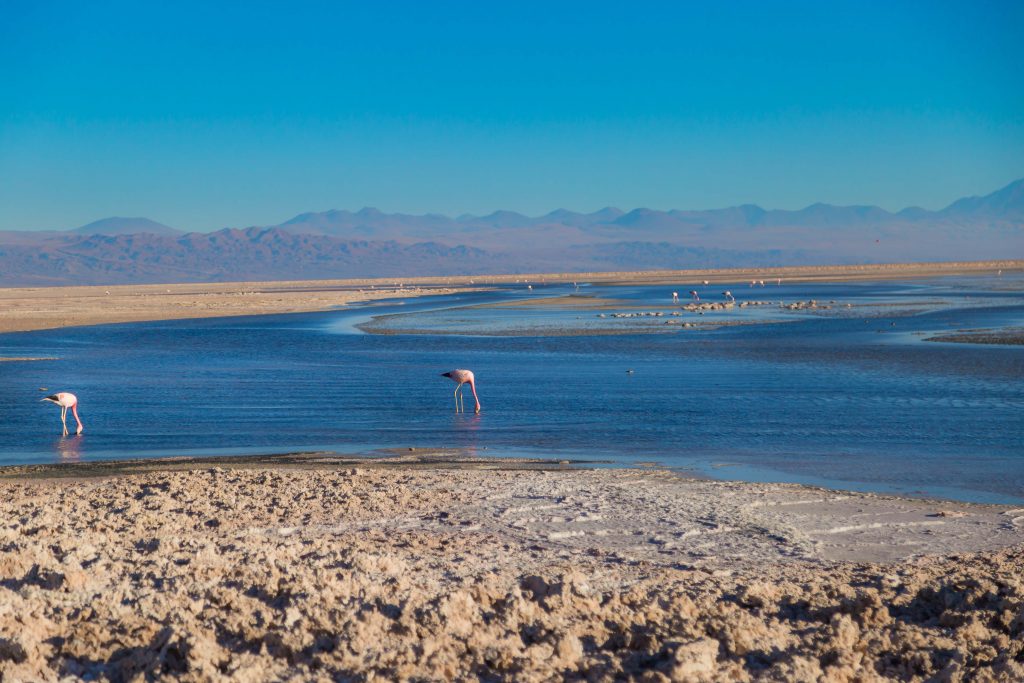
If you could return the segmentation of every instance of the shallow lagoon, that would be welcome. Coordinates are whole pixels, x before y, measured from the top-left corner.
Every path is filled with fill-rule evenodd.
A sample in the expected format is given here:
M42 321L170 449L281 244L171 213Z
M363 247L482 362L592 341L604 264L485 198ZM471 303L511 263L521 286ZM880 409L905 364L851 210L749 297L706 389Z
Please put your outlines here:
M736 283L700 288L703 300L720 301L726 288L740 301L773 301L771 305L672 316L671 290L686 304L691 286L552 286L421 299L322 313L114 325L0 335L0 356L57 357L57 361L0 362L0 464L153 456L261 453L307 450L371 453L377 449L454 447L481 454L603 459L617 465L651 461L716 477L813 483L843 488L935 495L977 501L1024 502L1024 346L924 342L926 338L952 330L1024 326L1023 281L1005 276L924 281L786 284L757 287ZM451 384L439 374L454 367L471 367L478 375L483 414L454 414ZM56 408L39 402L42 388L79 393L86 434L63 440ZM833 308L789 311L776 303L813 300ZM664 315L612 319L614 312L659 312ZM385 332L418 331L422 334L364 334L358 324ZM579 294L554 306L539 300Z

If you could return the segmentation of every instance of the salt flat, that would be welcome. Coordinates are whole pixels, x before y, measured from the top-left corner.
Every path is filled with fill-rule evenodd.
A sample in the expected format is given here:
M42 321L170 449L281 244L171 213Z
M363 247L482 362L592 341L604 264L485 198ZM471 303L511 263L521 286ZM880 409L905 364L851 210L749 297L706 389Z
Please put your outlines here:
M12 680L46 680L65 676L119 680L173 675L187 680L234 679L609 680L628 675L653 680L924 680L933 676L1020 679L1024 626L1024 510L831 491L798 486L693 480L660 470L586 470L551 463L495 461L417 455L361 463L316 456L230 460L213 469L186 460L117 465L121 472L80 466L22 468L0 483L0 674Z

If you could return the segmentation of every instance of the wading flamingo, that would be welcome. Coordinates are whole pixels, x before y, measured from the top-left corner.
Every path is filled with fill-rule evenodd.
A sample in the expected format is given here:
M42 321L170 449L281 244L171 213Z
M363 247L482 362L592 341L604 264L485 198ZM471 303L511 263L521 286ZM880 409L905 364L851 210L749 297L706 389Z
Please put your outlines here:
M725 297L725 298L732 302L736 301L730 291L726 291L722 293Z
M475 388L475 377L472 371L464 369L457 369L444 373L440 376L447 377L458 384L454 393L457 412L464 412L464 402L460 405L460 399L462 399L462 389L464 384L469 384L475 400L475 412L480 414L481 406Z
M698 293L696 290L692 290L691 289L690 294L694 301L700 301L700 298Z
M83 425L77 412L78 399L74 394L66 392L60 392L53 395L46 397L40 400L51 402L61 407L61 418L63 426L63 435L66 436L69 434L66 422L66 415L69 408L71 409L77 424L76 434L81 434L83 430Z

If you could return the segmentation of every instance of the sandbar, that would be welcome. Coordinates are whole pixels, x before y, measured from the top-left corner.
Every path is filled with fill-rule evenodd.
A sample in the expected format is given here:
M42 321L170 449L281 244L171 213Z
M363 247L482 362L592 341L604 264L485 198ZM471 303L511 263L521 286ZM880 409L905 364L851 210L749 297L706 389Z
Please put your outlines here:
M990 329L966 330L927 337L923 341L980 344L1013 345L1024 345L1024 328L1016 327L1010 327L1001 329Z

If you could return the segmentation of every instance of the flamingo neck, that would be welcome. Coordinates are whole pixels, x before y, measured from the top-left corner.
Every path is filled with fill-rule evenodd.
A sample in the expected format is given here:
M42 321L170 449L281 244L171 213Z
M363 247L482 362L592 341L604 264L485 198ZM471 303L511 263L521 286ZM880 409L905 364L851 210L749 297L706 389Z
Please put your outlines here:
M81 421L77 412L77 403L71 406L72 412L78 426L78 430L79 432L83 429L83 425Z
M480 413L481 407L477 394L475 387L475 382L471 380L468 383L471 389L474 398L475 404L475 411Z

